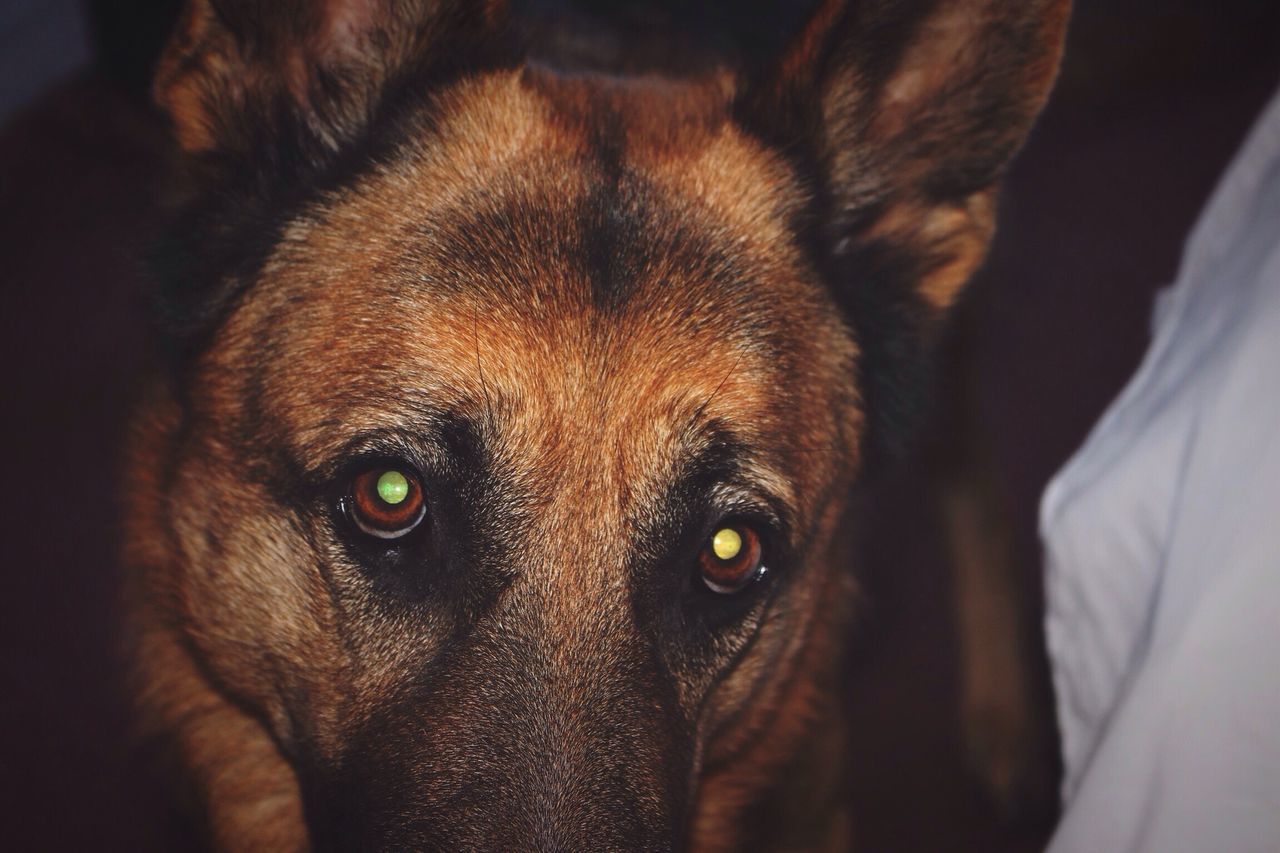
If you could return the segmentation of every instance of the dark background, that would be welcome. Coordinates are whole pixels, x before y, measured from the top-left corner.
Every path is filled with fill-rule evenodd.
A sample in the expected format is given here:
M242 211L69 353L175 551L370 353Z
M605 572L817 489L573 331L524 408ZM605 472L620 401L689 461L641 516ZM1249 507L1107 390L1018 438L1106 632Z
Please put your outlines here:
M86 3L0 1L0 141L0 369L4 371L2 444L8 455L0 500L0 846L14 850L157 850L188 846L191 838L166 809L163 788L131 749L115 650L115 485L120 434L146 353L143 286L137 257L155 221L151 201L165 152L163 126L146 105L145 86L152 60L172 17L173 3L137 0ZM1280 81L1280 4L1268 0L1078 0L1059 90L1008 180L998 241L960 313L973 390L970 418L981 427L1011 502L1027 606L1035 613L1039 600L1036 513L1040 491L1133 370L1146 346L1150 297L1175 276L1182 238L1253 118ZM855 734L849 748L856 835L864 851L1035 850L1042 846L1053 816L1031 812L1009 824L984 797L960 761L956 645L946 562L921 463L910 461L874 502L861 565L869 596L846 681ZM544 13L603 7L631 33L677 31L690 44L736 45L747 55L766 49L798 14L793 3L538 3ZM1047 714L1049 695L1041 666L1040 701Z

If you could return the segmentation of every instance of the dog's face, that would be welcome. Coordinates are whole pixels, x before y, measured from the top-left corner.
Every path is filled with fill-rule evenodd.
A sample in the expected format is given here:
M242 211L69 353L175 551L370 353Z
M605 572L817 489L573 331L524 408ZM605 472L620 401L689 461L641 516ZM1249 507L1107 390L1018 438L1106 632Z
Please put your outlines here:
M868 372L894 377L893 352L923 349L928 325L977 263L990 232L992 187L1051 79L1062 15L1059 2L1015 13L1017 35L943 11L820 9L774 75L748 84L722 73L684 82L563 76L494 51L500 9L332 1L291 19L251 3L194 4L162 67L159 92L200 180L176 245L188 263L169 308L185 347L160 459L167 556L156 587L209 681L263 724L297 775L313 843L392 847L667 848L750 800L742 791L790 749L814 709L845 575L827 558L875 409L889 394ZM936 51L960 61L993 32L1006 40L1008 70L992 79L975 67L965 105L941 101ZM891 61L849 53L879 16L902 27ZM999 107L1000 126L973 142L946 125ZM747 776L712 803L707 779L747 756ZM938 137L916 116L947 113ZM890 328L874 339L858 306Z
M665 848L682 820L697 749L771 677L807 624L824 567L807 564L823 545L832 495L847 484L860 418L854 387L853 342L812 266L785 226L799 200L784 168L727 123L682 116L629 126L645 104L625 87L586 115L531 73L507 72L458 87L449 114L412 133L413 147L299 211L284 228L284 237L191 375L196 421L173 490L174 516L193 571L188 601L227 682L277 721L280 738L309 763L321 815L395 807L423 836L468 846L485 837L547 838L559 850L628 842ZM724 529L745 540L721 560L709 542ZM614 120L616 137L596 139L589 120Z

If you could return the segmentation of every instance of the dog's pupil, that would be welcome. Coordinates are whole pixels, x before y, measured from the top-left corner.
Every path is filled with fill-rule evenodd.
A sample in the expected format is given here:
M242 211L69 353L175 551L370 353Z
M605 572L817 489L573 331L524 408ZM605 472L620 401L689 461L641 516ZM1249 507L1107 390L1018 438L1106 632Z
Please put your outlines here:
M742 549L742 537L737 531L731 528L723 528L714 534L711 545L714 555L721 560L730 560L738 556Z
M376 490L379 497L384 503L392 506L400 504L407 498L409 491L409 484L407 479L400 471L388 470L380 475L376 484Z

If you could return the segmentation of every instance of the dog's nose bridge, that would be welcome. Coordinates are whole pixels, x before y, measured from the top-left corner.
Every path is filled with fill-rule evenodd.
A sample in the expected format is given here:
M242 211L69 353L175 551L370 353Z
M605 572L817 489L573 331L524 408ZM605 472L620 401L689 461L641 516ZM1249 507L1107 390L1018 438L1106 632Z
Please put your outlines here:
M582 476L555 489L541 507L520 548L526 575L546 592L578 599L582 605L609 603L625 590L627 567L635 535L626 516L626 497L623 489L598 477Z
M486 826L483 847L501 840L505 849L671 849L682 814L680 804L686 772L684 730L660 665L629 622L612 609L601 609L577 599L549 606L531 597L480 627L472 642L450 661L449 667L398 723L405 728L441 727L416 745L423 755L407 771L424 792L446 785L475 792L475 808L500 810L505 817ZM432 821L445 819L432 802L422 804ZM465 829L440 823L441 832Z

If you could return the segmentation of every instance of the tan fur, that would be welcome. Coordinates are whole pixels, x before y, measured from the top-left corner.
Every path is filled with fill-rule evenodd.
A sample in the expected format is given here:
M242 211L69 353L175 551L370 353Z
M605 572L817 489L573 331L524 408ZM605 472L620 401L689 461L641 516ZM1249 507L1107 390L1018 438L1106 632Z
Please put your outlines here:
M506 304L406 294L380 283L396 265L407 233L458 200L461 187L519 180L519 192L563 201L582 191L573 173L552 165L572 161L577 143L542 97L513 73L464 86L449 97L469 101L461 126L447 125L420 157L364 179L326 209L296 221L263 275L262 292L233 315L200 366L193 395L201 402L174 453L188 460L172 492L178 539L199 543L199 530L186 528L183 507L218 513L210 488L228 489L239 506L267 506L271 496L225 481L242 416L242 365L255 361L266 340L274 341L279 361L297 366L272 378L262 391L269 418L301 458L322 458L357 432L395 424L401 407L413 397L468 406L490 396L508 454L543 480L541 492L561 495L545 509L533 541L557 542L562 555L585 533L580 549L591 548L595 528L624 529L625 494L644 491L643 471L661 471L670 460L669 444L697 409L776 444L776 455L756 461L759 476L792 500L803 517L816 510L815 499L847 486L852 459L817 480L809 456L783 439L797 421L810 425L803 442L820 448L849 443L859 427L857 410L830 410L831 390L848 384L854 348L841 340L835 309L803 281L811 275L786 246L780 222L787 205L784 168L725 125L691 139L634 135L635 158L694 215L733 235L748 264L772 284L797 327L831 329L816 347L789 366L772 363L740 345L732 308L709 299L698 308L707 327L698 335L672 334L690 289L678 269L652 269L642 325L601 338L592 315L574 295L585 283L555 277L556 270L513 270L540 279L526 304ZM351 656L327 640L332 617L323 592L288 555L292 547L265 521L223 546L234 551L220 559L197 546L185 557L193 566L217 560L215 572L187 577L188 587L173 592L187 608L224 600L231 609L190 613L191 640L208 654L225 641L299 663L304 655L318 665L289 675L308 691L321 744L341 738L341 716L360 713L360 697L384 691L396 678L396 650L385 648ZM738 669L707 708L705 725L722 743L708 758L740 750L770 722L789 727L771 733L766 753L749 749L733 784L766 779L813 714L814 695L790 676L798 658L826 657L832 627L813 637L804 627L823 596L807 595L794 605L785 644ZM221 754L239 747L204 748L221 718L227 740L242 738L247 719L211 696L152 697L188 731L187 761L204 770L221 825L241 823L237 793L220 793ZM611 596L618 582L605 563L596 574L583 574L586 564L560 559L537 578L551 607L547 623L567 637L583 632L581 601ZM226 686L275 718L283 716L251 657L223 663ZM286 767L264 755L264 763L238 782L242 789L287 789ZM778 173L773 186L734 179L732 169ZM402 187L432 188L397 208L383 202ZM723 728L748 699L762 700L760 711ZM185 694L199 682L185 679L152 690ZM202 700L220 710L189 719L185 707ZM732 818L715 819L717 837L729 838ZM785 409L772 400L780 388L792 388ZM599 436L617 437L618 445L601 445ZM423 276L451 274L425 266Z
M832 793L838 783L840 730L832 689L855 584L841 564L846 496L858 472L867 411L857 380L861 345L796 226L814 202L814 188L787 156L744 128L742 83L726 72L686 81L572 76L519 64L451 78L390 126L398 147L293 208L252 281L230 304L178 378L157 378L137 420L132 453L126 552L144 728L169 744L220 849L307 849L310 829L368 789L376 810L362 843L416 843L445 831L461 846L492 844L498 830L531 845L646 845L612 820L631 819L653 844L729 851L749 842L765 808L777 819L777 844L837 849L849 830ZM298 36L249 52L193 2L158 73L157 93L190 157L224 149L247 157L250 134L232 127L238 113L283 97L307 122L323 153L351 144L375 108L360 99L448 38L448 7L396 5L412 29L379 31L371 7L323 6ZM424 439L440 411L466 421L504 489L503 526L465 570L499 579L482 612L389 600L342 542L317 487L368 436L396 435L443 468L445 449ZM716 501L771 499L803 539L804 558L765 600L702 649L664 646L634 574L648 525L661 518L671 484L714 428L735 436L741 481L718 483ZM882 159L867 174L888 204L855 240L902 244L928 260L913 287L929 310L944 309L980 260L993 226L991 185L941 203L914 188L921 164L899 169ZM803 77L846 108L872 93L833 92L818 44L847 22L844 7L830 3L788 60L775 95ZM615 204L625 238L642 247L622 283L604 280L579 232L602 204ZM342 62L355 83L325 111L311 62ZM491 834L481 778L524 798ZM825 139L821 153L835 173L853 168ZM901 77L895 103L927 83ZM617 788L596 805L599 773ZM803 773L813 787L787 785L787 773ZM857 194L840 191L837 218ZM493 6L466 20L497 21Z

